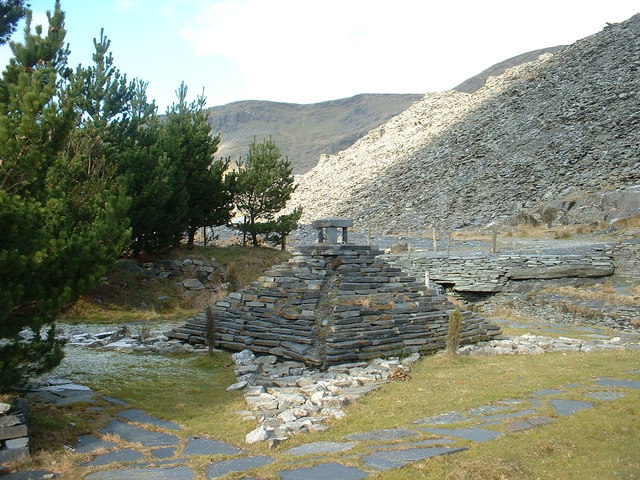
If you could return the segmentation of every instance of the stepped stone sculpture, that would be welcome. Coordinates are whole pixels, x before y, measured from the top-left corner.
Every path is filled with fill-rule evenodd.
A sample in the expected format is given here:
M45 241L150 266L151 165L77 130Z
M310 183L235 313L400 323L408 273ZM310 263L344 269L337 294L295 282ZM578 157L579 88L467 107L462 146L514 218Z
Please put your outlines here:
M233 292L190 320L182 327L176 329L168 335L195 344L213 342L214 346L235 351L248 349L256 353L262 353L299 361L311 366L327 367L334 364L441 349L445 346L449 315L455 307L443 297L378 257L382 252L375 247L337 243L337 229L341 228L344 239L351 221L339 219L324 219L314 223L318 229L326 232L327 241L310 246L302 247L296 255L287 262L273 267L255 282L238 292ZM467 344L488 340L500 334L499 328L466 310L463 314L461 344Z

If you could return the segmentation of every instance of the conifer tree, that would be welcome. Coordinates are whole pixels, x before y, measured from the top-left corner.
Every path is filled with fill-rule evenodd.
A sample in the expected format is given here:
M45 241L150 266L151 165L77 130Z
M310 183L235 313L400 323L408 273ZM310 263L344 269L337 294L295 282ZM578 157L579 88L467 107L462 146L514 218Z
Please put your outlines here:
M62 357L62 343L54 337L56 315L83 293L94 287L120 253L128 238L128 231L124 218L128 205L127 199L117 193L96 199L87 188L70 189L68 142L77 119L77 112L72 95L63 88L63 80L71 74L66 66L68 49L64 47L64 15L57 0L53 13L47 12L49 26L44 36L41 27L31 28L31 15L28 10L23 43L10 43L14 55L0 80L0 232L0 271L2 275L0 290L0 390L5 390L21 382L30 375L40 373L56 365ZM81 215L75 212L79 205L83 206Z
M157 108L153 102L149 103L146 94L147 83L135 79L134 84L134 92L126 119L119 126L120 147L115 157L118 171L122 178L132 201L129 213L132 231L131 253L137 257L143 250L153 252L172 246L182 234L181 228L176 228L176 219L172 218L172 212L176 212L175 203L176 199L175 195L177 180L180 176L176 166L169 159L166 153L162 151L160 143L161 125L157 115Z
M283 241L284 237L294 228L302 212L298 210L289 216L278 219L275 215L284 208L295 188L291 165L287 158L283 158L275 142L271 138L260 143L254 142L250 145L248 154L245 159L239 161L235 179L236 185L236 205L241 214L245 216L245 222L238 227L251 235L253 246L258 246L258 235L267 235L279 243ZM274 238L273 233L279 234Z
M220 136L211 136L211 129L207 121L207 114L205 109L206 99L202 94L194 102L186 102L188 87L183 82L176 92L178 101L168 109L162 127L162 149L176 168L179 181L176 192L176 204L183 205L182 222L175 224L188 234L187 245L193 245L197 228L224 224L229 221L232 204L232 190L231 177L224 177L229 163L226 159L213 159L220 141Z
M18 22L24 15L24 0L0 0L0 45L5 44L15 31Z

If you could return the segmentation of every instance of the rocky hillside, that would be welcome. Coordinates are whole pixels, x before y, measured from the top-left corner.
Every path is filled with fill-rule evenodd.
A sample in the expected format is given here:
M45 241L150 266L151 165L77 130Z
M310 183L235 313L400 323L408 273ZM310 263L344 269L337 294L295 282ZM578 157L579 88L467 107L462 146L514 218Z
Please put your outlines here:
M299 104L262 101L242 101L211 108L209 112L209 120L214 134L221 133L221 142L218 152L219 156L229 156L234 160L247 154L249 144L256 138L259 141L272 135L283 154L290 159L295 173L303 173L315 166L321 154L332 154L347 148L372 129L384 123L423 97L418 94L363 94L349 98L312 104Z
M541 55L547 53L555 53L565 47L565 45L558 46L540 49L528 52L515 56L491 66L478 74L466 80L453 89L465 93L473 93L482 87L486 82L489 77L503 74L508 69L526 63L534 61Z
M434 221L445 228L483 225L508 218L541 203L604 189L608 190L640 184L640 14L620 24L613 25L554 54L545 54L535 61L515 67L496 77L491 77L484 86L472 94L450 91L427 95L404 112L372 131L348 149L335 155L321 157L318 166L302 177L290 206L301 205L305 208L303 222L326 216L342 216L355 219L357 226L381 232L423 230Z

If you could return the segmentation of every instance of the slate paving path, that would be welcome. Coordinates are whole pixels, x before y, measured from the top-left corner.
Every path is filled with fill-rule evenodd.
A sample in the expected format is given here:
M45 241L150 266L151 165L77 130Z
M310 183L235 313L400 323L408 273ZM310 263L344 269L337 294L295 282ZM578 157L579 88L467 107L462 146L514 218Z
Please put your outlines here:
M254 455L236 446L207 436L183 436L179 425L156 418L140 410L130 408L126 403L111 397L100 397L85 387L71 384L68 390L63 385L33 394L59 405L75 400L92 404L106 401L123 409L99 433L120 436L125 445L94 436L81 436L75 448L77 453L91 456L89 460L78 463L78 468L87 468L86 480L192 480L203 471L194 472L190 460L196 457L205 459L204 474L206 480L220 478L231 472L245 472L249 475L256 469L275 463L280 480L359 480L378 472L398 468L439 455L450 455L472 448L475 443L488 442L500 436L553 423L559 417L573 415L596 407L600 403L614 401L625 396L629 390L640 390L640 380L634 380L599 377L589 383L565 385L559 388L539 390L520 398L507 398L490 405L482 405L462 411L445 412L394 428L349 434L341 442L316 442L298 446L279 452L278 456ZM52 478L46 470L3 475L2 480L22 480ZM323 460L323 455L331 455L332 461ZM640 375L640 370L630 370L630 374ZM252 480L260 478L245 476L243 480ZM304 462L304 467L295 467L298 462ZM580 400L577 392L583 392Z

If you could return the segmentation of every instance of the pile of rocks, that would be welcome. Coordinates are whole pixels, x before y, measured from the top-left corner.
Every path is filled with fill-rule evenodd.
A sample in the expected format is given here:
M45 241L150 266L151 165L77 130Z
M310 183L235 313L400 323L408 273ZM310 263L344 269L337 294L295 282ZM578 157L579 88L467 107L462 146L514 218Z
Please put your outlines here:
M324 430L328 427L323 423L329 419L344 417L343 406L351 403L393 378L405 378L410 368L420 357L417 352L401 360L396 357L333 366L324 371L309 368L300 362L280 361L274 355L255 356L249 349L233 354L236 365L235 370L238 382L230 386L227 390L242 390L249 409L237 412L245 420L258 420L259 426L245 436L247 443L269 440L270 444L274 445L296 434Z
M489 78L485 86L471 95L454 91L429 94L404 112L371 132L346 150L334 155L322 157L315 168L301 177L288 207L303 206L303 222L327 216L353 218L358 228L384 232L426 231L432 222L444 227L483 226L553 199L560 199L558 208L548 209L548 222L559 222L566 212L576 207L575 198L589 192L633 186L640 182L637 153L639 143L638 122L640 13L625 22L613 25L554 54L543 55L536 61L509 69L503 75ZM595 208L591 221L612 220L620 214L608 206L604 210Z
M619 337L615 337L609 340L589 340L561 337L555 338L526 334L519 336L506 336L502 339L479 343L475 345L466 345L458 349L458 353L464 355L536 355L551 352L590 352L604 350L623 350L630 347ZM634 349L639 344L629 344L635 345Z
M28 405L24 399L17 398L10 404L4 403L0 403L0 464L16 461L25 456L29 456L29 443L27 423Z
M98 348L104 350L109 350L125 352L152 353L164 354L171 353L205 353L208 349L203 345L194 345L186 344L178 340L168 338L161 330L151 329L143 325L138 327L125 325L120 326L116 329L110 329L102 331L98 331L85 325L75 325L58 334L58 338L67 339L67 345L73 347Z
M199 292L205 290L216 290L225 277L225 269L212 258L210 261L206 261L198 259L172 260L160 260L139 264L133 261L123 260L116 263L115 268L147 276L152 278L167 279L180 279L178 285L183 288L185 292Z

